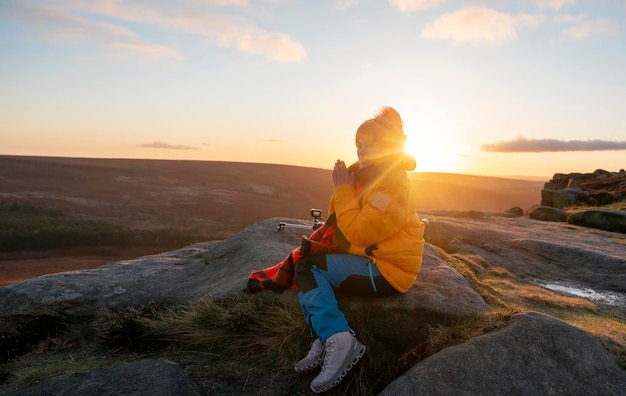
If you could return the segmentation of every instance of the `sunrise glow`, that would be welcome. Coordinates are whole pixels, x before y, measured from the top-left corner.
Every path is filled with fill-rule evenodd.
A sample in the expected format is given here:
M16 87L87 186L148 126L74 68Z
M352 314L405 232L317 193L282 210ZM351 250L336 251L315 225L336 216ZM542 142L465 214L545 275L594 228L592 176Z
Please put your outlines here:
M416 171L423 172L442 172L463 173L462 148L457 135L458 131L453 122L444 115L439 109L428 109L427 111L411 113L404 116L407 139L404 150L415 158L417 163Z

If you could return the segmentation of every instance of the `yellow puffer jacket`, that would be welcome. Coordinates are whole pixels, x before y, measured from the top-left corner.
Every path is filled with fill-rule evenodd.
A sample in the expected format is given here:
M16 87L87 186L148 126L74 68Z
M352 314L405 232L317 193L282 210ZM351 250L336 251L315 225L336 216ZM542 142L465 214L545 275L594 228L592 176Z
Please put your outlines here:
M393 166L386 164L373 164L356 172L356 182L352 184L343 184L336 187L331 198L329 208L329 216L335 213L338 227L350 244L349 253L371 257L384 277L397 291L406 292L413 284L421 267L424 244L424 225L417 214L411 186L406 174L405 168L402 164Z

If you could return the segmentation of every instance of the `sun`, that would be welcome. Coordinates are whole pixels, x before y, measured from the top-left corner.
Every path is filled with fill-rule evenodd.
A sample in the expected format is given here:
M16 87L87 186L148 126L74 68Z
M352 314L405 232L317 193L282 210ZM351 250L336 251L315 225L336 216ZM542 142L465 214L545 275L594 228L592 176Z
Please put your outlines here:
M407 139L405 146L405 151L416 159L417 164L416 171L421 172L436 172L461 173L464 169L463 159L456 128L451 121L436 112L413 113L404 117L405 132Z

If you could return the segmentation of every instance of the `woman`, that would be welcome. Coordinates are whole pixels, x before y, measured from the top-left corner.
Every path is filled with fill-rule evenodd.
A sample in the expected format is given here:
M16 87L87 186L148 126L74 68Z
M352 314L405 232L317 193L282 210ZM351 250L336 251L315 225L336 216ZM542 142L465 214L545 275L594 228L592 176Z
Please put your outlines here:
M330 200L329 217L336 217L337 239L348 245L348 254L328 254L304 256L295 266L295 277L305 321L310 327L315 339L307 356L295 364L296 372L306 371L322 365L320 373L311 383L311 389L317 393L328 390L337 384L365 353L366 347L357 340L344 315L338 308L334 292L338 290L356 295L387 296L405 292L412 286L420 269L422 260L424 225L417 214L410 184L405 172L415 169L415 160L403 152L405 139L401 117L393 108L384 107L375 117L364 122L356 131L357 162L348 169L341 159L336 162L332 175L335 188Z

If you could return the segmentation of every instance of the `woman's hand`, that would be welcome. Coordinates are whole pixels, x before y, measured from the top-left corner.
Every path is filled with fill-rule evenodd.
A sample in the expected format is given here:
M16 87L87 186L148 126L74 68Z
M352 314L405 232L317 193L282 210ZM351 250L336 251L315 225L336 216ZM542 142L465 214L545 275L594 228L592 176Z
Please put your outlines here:
M332 175L335 187L336 187L342 184L352 184L354 181L353 176L349 173L344 161L337 160L334 167Z

